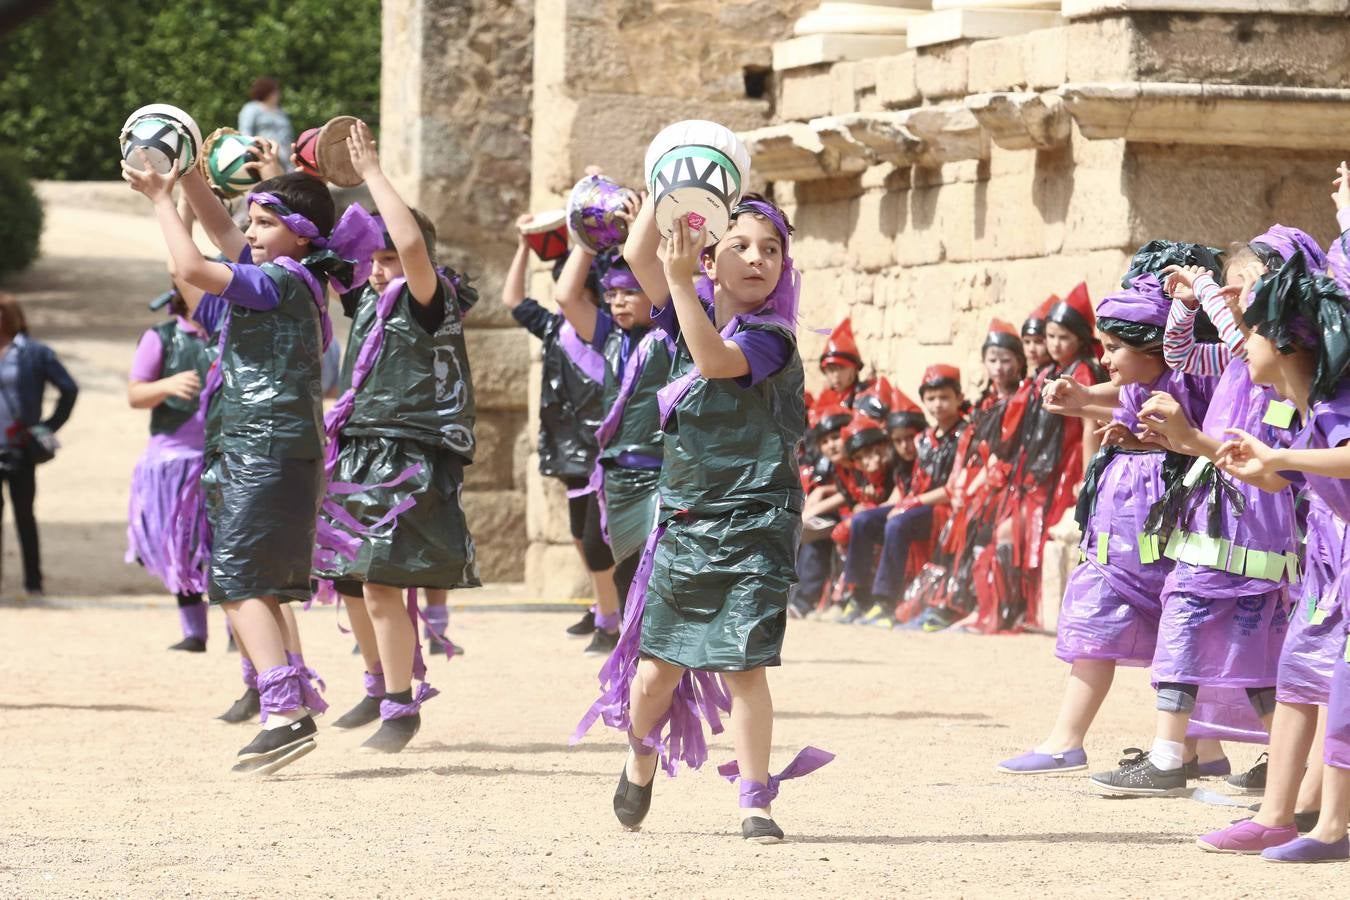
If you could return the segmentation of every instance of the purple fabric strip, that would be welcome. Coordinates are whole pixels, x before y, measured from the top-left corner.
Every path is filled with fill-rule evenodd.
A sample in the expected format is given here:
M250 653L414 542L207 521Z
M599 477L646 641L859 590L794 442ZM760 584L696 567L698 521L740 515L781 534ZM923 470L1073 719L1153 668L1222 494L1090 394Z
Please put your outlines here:
M181 625L184 636L188 638L195 638L203 641L207 640L207 604L200 602L189 606L179 608Z
M614 459L619 467L631 469L658 470L662 467L663 459L633 452L624 452Z
M314 669L308 667L303 658L302 654L287 652L286 657L289 665L296 669L301 678L300 690L304 704L311 712L323 713L329 706L320 695L319 691L326 691L326 685Z
M353 367L351 385L339 398L325 417L325 430L328 440L325 462L325 471L330 477L335 466L338 452L338 436L354 411L355 397L373 369L382 349L387 321L406 282L405 278L399 277L390 282L377 300L376 309L376 320L372 325L358 353Z
M369 280L372 255L384 247L384 232L380 223L359 204L353 203L346 210L328 237L322 236L314 223L302 214L291 211L280 198L270 192L257 192L248 194L248 202L260 204L275 215L296 235L310 239L314 247L331 250L343 259L352 262L354 267L351 284L343 284L335 279L329 279L340 293L344 293Z
M658 403L661 423L664 428L676 407L702 375L697 366L693 366L690 370L672 381L658 391ZM719 332L723 340L727 340L739 329L743 317L736 316Z
M386 696L380 703L380 712L382 720L389 720L418 714L423 703L439 694L438 690L423 682L417 688L412 703L408 704L401 704L391 700Z
M128 517L126 562L138 562L150 573L160 579L168 591L175 594L204 593L207 587L207 566L210 551L209 528L205 520L204 492L200 484L202 460L199 455L166 459L141 458L133 472Z
M306 707L313 712L321 712L327 709L327 705L312 687L308 670L290 664L271 668L258 677L258 688L260 696L260 720L265 723L270 713L292 712Z
M246 688L258 690L258 673L255 667L249 659L241 655L241 674L243 682Z
M425 625L425 634L428 638L439 637L443 638L448 629L449 619L449 606L437 606L427 605L421 614Z
M714 735L723 732L721 714L731 712L730 696L720 675L714 672L686 670L675 691L670 708L643 743L659 748L662 767L671 776L675 775L681 762L691 769L699 769L707 759L708 750L703 728L705 722ZM570 739L571 744L578 743L597 720L626 733L631 730L630 707L631 684L636 674L640 655L641 627L647 587L651 580L656 549L666 529L662 526L655 529L649 537L628 595L618 644L600 670L601 695L586 712Z
M363 673L363 678L365 691L368 696L373 697L382 698L386 693L386 688L382 670L373 673L368 671ZM377 663L377 669L381 668Z
M768 786L754 781L742 780L739 805L743 808L767 808L778 795L781 782L803 777L816 771L835 759L835 754L811 746L803 748L779 774L770 776ZM733 761L719 766L718 773L734 783L741 776L738 763Z
M559 345L575 366L590 380L598 384L604 381L605 359L599 352L582 340L570 323L564 322L559 331Z
M597 614L595 618L595 624L596 628L604 631L613 631L619 627L621 623L620 613L616 612L607 614L603 613Z
M606 448L617 431L627 405L635 392L638 376L650 357L654 343L658 340L666 340L669 345L674 343L659 329L654 329L645 334L626 361L620 382L619 390L615 400L606 414L596 432L598 446L602 449Z

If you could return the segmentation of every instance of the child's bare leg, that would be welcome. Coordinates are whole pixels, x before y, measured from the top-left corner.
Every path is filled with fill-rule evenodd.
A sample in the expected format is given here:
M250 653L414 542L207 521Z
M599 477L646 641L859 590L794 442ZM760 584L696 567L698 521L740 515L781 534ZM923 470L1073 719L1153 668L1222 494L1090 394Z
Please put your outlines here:
M617 616L619 608L619 600L614 578L614 567L599 571L592 571L591 576L597 601L598 615L611 619Z
M1327 725L1327 707L1318 705L1316 727L1306 763L1306 768L1299 789L1294 811L1300 813L1313 812L1321 809L1322 799L1324 768L1322 758Z
M1112 685L1116 666L1115 661L1079 659L1073 662L1056 720L1048 738L1035 748L1035 752L1051 754L1082 748L1086 735Z
M294 612L291 608L291 604L277 604L282 625L286 651L297 656L304 656L297 622Z
M343 602L346 607L353 634L361 651L366 671L373 674L381 671L379 651L374 627L368 612L364 596L359 597L343 594Z
M1326 765L1323 772L1322 805L1318 823L1315 829L1306 836L1323 843L1333 843L1343 838L1347 832L1347 819L1350 819L1350 770Z
M396 587L366 583L364 587L365 606L370 618L379 652L379 660L383 666L386 691L391 694L398 694L410 689L415 646L417 639L404 602L404 590Z
M1274 721L1270 732L1269 755L1265 790L1260 809L1254 818L1257 823L1267 827L1286 826L1292 824L1301 781L1317 728L1317 707L1313 705L1278 703L1274 715Z
M723 673L732 699L730 728L742 782L755 782L766 787L770 778L768 772L773 728L773 704L765 667L746 671ZM770 817L770 810L766 807L743 808L737 804L738 816L742 818L750 816Z
M1226 753L1221 742L1214 739L1204 738L1195 740L1188 739L1187 744L1188 758L1195 758L1202 764L1212 762L1226 757Z
M673 693L685 671L682 667L656 659L644 658L639 661L637 672L630 691L630 715L632 735L639 739L645 738L670 708ZM646 786L654 776L658 763L657 753L639 755L630 751L627 763L627 778L630 783L637 786Z

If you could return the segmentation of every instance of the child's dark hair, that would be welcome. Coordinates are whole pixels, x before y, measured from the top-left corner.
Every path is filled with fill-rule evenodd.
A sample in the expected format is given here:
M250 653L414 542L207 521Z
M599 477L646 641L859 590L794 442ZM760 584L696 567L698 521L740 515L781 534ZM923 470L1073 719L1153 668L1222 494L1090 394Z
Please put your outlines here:
M261 182L252 189L254 193L272 193L293 212L303 215L311 221L324 237L330 236L336 221L336 212L331 193L322 181L302 172L291 172Z
M786 251L786 241L793 233L794 229L786 213L770 200L758 193L752 192L744 194L731 210L728 227L732 225L743 215L751 215L767 220L778 232L779 224L770 216L766 216L764 212L756 208L756 204L761 204L769 209L780 218L782 226L785 231L783 235L785 244L784 251ZM715 242L706 248L704 252L715 259L717 246Z
M264 76L255 79L252 84L249 91L249 96L251 100L261 102L273 94L280 89L280 84L275 78Z
M1277 270L1283 265L1284 261L1277 251L1265 244L1257 242L1237 242L1231 244L1225 256L1223 265L1222 276L1226 281L1231 271L1251 261L1256 261L1269 271Z
M418 227L427 250L428 255L434 265L436 261L436 228L433 222L423 213L418 209L409 207L409 211ZM377 209L373 214L384 233L386 251L394 249L382 216Z

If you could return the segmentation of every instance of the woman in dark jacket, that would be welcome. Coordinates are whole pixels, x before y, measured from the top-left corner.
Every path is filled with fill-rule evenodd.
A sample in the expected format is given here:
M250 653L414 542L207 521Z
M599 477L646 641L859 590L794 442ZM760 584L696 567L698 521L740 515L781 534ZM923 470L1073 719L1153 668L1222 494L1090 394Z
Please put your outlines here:
M35 468L38 463L50 459L54 442L51 437L69 419L78 391L75 382L50 348L28 337L25 319L17 298L0 291L0 481L7 482L22 552L25 591L31 595L41 595L43 590L38 531L33 509L35 494ZM60 392L54 412L47 419L42 418L43 394L48 383Z

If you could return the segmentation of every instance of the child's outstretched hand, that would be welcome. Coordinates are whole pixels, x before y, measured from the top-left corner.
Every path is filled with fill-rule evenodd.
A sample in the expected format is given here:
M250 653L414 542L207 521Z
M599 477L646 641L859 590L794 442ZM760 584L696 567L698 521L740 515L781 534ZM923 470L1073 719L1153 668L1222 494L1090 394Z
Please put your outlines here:
M1350 207L1350 169L1346 161L1342 161L1338 167L1338 175L1333 184L1336 190L1331 197L1338 211Z
M1142 405L1137 417L1142 429L1140 439L1147 442L1156 436L1164 439L1174 448L1190 429L1191 425L1177 400L1167 392L1155 391Z
M682 216L676 222L669 239L664 242L661 255L667 280L672 283L689 283L701 272L701 258L707 236L706 229L691 230L687 217Z
M632 191L628 191L624 202L620 208L615 211L614 216L631 226L636 218L646 198L646 192L637 193Z
M1052 413L1061 414L1071 413L1080 409L1086 404L1089 397L1087 388L1073 378L1060 377L1047 382L1042 391L1042 402L1046 409Z
M357 173L362 177L363 181L380 174L381 170L374 138L366 124L360 121L352 126L346 142L352 164Z
M176 165L167 175L157 172L152 166L144 149L137 148L137 152L143 167L140 171L124 160L121 164L123 180L127 181L135 191L143 194L153 203L167 197L171 199L172 191L179 177L179 172Z
M1275 472L1275 455L1273 449L1242 429L1228 428L1224 432L1232 437L1221 445L1216 455L1216 463L1221 470L1242 479L1258 479Z
M1203 274L1209 271L1201 266L1184 266L1172 265L1164 268L1163 273L1166 277L1164 284L1165 291L1172 298L1181 302L1191 309L1196 309L1198 305L1198 300L1194 292L1194 282Z

